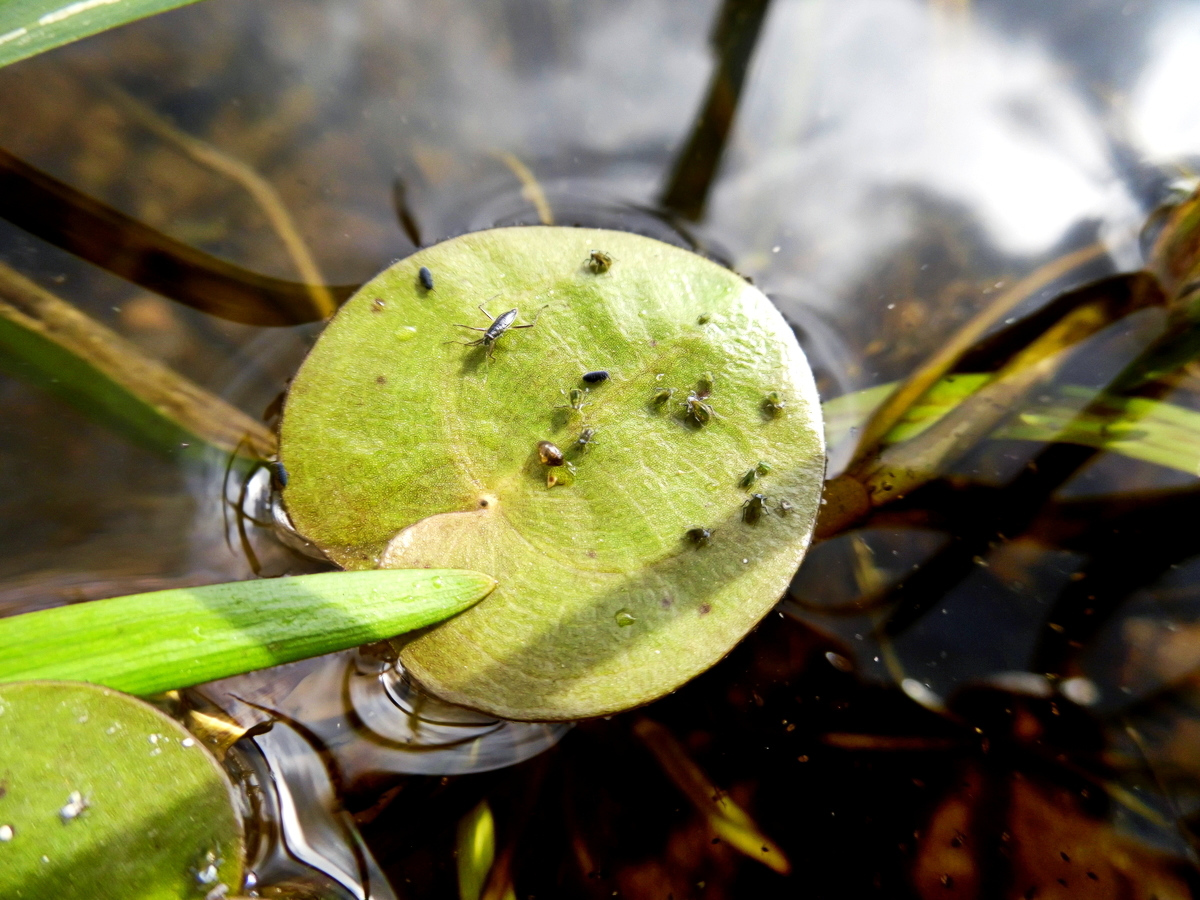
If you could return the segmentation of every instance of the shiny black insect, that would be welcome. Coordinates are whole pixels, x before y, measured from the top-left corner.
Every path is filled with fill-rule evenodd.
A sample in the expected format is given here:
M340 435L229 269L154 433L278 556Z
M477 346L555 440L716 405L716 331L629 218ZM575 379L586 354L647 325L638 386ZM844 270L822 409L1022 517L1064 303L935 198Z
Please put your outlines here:
M278 488L282 489L287 487L289 480L289 475L287 470L283 463L279 461L274 461L267 463L273 479Z
M589 371L583 375L582 380L588 383L599 383L608 380L610 376L609 372L605 370Z
M750 496L743 504L742 509L742 520L748 524L756 524L767 509L768 499L764 494L756 493Z
M483 337L477 340L468 342L458 341L450 341L445 343L457 343L466 346L483 346L487 353L488 359L493 358L495 344L504 333L511 329L533 328L541 311L540 309L533 322L525 325L512 325L519 313L516 308L510 310L497 317L493 317L480 304L479 308L492 322L487 328L483 328L455 323L455 327L461 327L476 331L483 332Z
M686 536L698 549L706 546L710 543L713 531L711 529L699 526L695 526L687 530Z
M423 266L419 268L418 276L421 286L427 291L433 290L434 286L434 281L432 273L428 267Z

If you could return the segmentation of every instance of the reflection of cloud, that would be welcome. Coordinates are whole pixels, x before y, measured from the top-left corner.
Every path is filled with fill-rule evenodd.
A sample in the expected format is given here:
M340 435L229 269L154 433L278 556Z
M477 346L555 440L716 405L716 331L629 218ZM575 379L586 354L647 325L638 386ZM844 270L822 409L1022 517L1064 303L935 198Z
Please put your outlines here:
M747 253L784 240L826 296L834 295L911 230L903 194L913 188L969 210L1001 252L1036 255L1049 249L1079 220L1126 209L1128 202L1109 164L1105 138L1088 107L1040 45L1012 41L981 22L955 23L937 19L929 4L910 0L824 3L819 0L783 0L772 9L739 116L736 139L711 211L723 238Z
M1200 154L1200 105L1197 101L1197 93L1200 88L1200 9L1191 4L1179 4L1164 16L1151 42L1150 63L1133 92L1130 107L1130 122L1133 138L1145 156L1153 161L1167 161Z

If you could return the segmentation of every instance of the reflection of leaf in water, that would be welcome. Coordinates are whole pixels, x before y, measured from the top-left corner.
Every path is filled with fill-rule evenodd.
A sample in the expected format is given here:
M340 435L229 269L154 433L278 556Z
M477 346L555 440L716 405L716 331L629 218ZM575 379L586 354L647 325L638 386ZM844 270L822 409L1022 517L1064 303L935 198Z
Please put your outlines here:
M714 786L667 729L649 719L641 718L634 726L634 732L648 747L667 775L704 818L708 826L718 837L745 855L784 875L790 873L791 865L780 848L760 831L752 818L730 798Z

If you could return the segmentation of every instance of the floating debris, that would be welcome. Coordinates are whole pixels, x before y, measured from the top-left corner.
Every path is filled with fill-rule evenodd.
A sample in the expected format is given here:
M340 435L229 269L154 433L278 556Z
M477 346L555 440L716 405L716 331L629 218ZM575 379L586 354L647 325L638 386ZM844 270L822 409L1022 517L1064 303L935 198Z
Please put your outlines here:
M602 274L608 271L611 267L613 263L613 259L610 254L599 250L590 250L589 257L585 262L593 274Z
M585 373L582 377L583 381L594 384L604 382L610 378L610 373L606 370L598 370Z
M776 509L777 513L781 516L787 516L793 511L794 507L792 503L785 499L781 499L778 503Z
M69 794L67 802L59 811L59 815L64 823L74 820L90 807L90 802L78 791L73 791Z
M0 842L7 842L12 840L15 834L14 830L11 825L6 824L4 825L0 825Z
M547 466L562 466L565 460L562 451L556 445L549 441L543 440L537 443L537 450L540 461Z
M432 273L428 267L422 266L418 272L419 282L424 290L429 291L434 289L434 281Z
M833 651L829 651L825 653L825 657L831 666L840 672L847 673L854 671L854 665L852 661L846 657Z
M693 526L687 530L686 537L698 548L707 547L711 541L713 530L700 526Z

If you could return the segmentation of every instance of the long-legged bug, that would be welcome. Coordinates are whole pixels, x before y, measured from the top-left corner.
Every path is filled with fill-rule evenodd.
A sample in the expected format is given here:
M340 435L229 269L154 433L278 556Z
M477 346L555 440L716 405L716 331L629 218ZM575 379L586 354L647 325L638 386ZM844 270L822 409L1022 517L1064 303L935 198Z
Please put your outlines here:
M588 389L572 388L567 394L568 404L564 404L557 405L553 408L560 409L568 409L578 413L582 414L582 409L586 404L585 398Z
M486 328L453 323L457 327L461 327L476 331L483 332L483 336L477 340L468 342L460 341L448 341L443 343L455 343L470 347L483 346L489 359L494 358L494 347L499 338L510 329L524 329L534 327L544 306L536 314L533 322L523 325L512 325L518 314L518 309L514 308L497 317L493 317L480 303L479 310L491 320L491 324Z
M586 452L591 445L597 443L594 438L595 434L595 429L590 427L585 427L581 432L579 436L572 446L579 452Z

